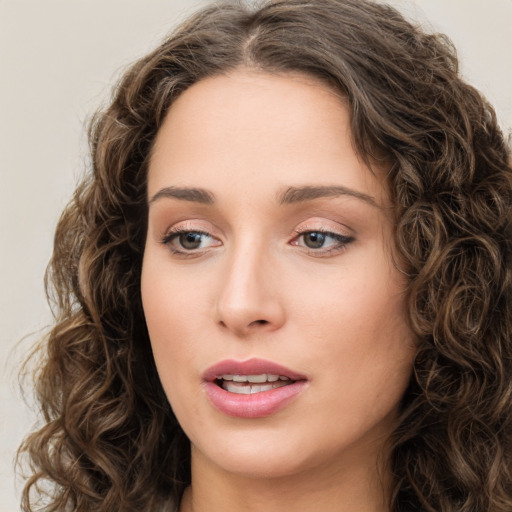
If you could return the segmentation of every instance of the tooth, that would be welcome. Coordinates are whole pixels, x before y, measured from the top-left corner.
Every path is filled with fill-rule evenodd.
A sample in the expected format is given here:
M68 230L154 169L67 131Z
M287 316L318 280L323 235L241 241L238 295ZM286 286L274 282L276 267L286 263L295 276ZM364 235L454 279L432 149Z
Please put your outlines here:
M233 375L231 374L225 374L220 377L224 380L229 380L229 381L233 380Z
M257 375L248 375L247 377L247 381L253 383L263 383L267 381L267 374L261 374Z
M279 380L279 375L269 374L267 374L267 378L268 382L274 382L278 380Z
M236 382L246 382L248 381L247 376L243 375L233 375L233 381Z
M279 379L285 381L290 380L288 377L284 376L279 376Z
M280 380L274 382L270 382L265 384L251 384L226 380L222 382L222 388L227 391L232 393L241 394L253 394L262 392L267 391L288 385L290 381L288 378L288 383Z
M224 381L222 386L226 391L239 394L250 394L250 386L248 385L244 385L243 383L239 383L232 381Z

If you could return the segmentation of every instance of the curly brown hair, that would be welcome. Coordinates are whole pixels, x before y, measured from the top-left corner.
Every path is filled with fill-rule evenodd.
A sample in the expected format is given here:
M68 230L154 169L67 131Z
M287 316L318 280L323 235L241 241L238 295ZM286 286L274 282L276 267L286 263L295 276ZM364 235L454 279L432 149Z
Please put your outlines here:
M408 276L408 313L418 344L411 381L404 397L399 425L393 435L392 469L394 478L391 511L503 512L512 510L512 173L509 153L492 108L476 90L460 79L454 48L444 36L426 34L388 6L361 0L271 0L256 8L228 2L207 7L183 24L154 51L134 64L125 74L109 107L95 116L90 129L93 169L80 185L58 224L53 255L47 274L47 288L55 307L55 323L39 349L45 358L35 379L45 425L26 439L19 452L30 461L33 473L24 486L23 511L153 511L178 502L190 479L189 442L177 422L159 382L146 329L140 294L140 278L147 218L146 175L152 144L169 108L182 91L205 77L226 73L242 66L274 73L301 72L321 80L348 98L355 148L368 163L384 158L389 165L387 180L395 206L397 243L401 269Z

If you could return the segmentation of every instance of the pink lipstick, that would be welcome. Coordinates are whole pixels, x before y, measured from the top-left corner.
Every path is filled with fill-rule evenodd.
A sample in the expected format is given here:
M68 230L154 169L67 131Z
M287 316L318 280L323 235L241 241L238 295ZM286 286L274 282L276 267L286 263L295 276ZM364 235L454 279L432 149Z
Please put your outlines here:
M207 395L213 406L226 415L243 418L258 418L268 416L283 408L304 389L307 380L305 376L275 363L260 359L251 359L246 361L224 360L212 366L204 373L203 378Z

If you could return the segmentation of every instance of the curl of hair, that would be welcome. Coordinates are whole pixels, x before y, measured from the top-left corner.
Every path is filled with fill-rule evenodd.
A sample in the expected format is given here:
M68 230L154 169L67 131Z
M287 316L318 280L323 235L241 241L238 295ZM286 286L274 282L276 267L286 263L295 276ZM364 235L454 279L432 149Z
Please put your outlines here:
M55 323L41 347L46 357L37 377L37 392L46 424L27 438L22 448L34 471L24 490L23 509L28 512L37 506L31 495L44 493L45 482L52 482L42 511L156 511L171 503L177 504L190 478L189 446L159 383L146 329L139 288L146 225L146 172L152 144L166 114L180 93L201 79L243 67L273 73L301 72L319 79L348 98L354 144L369 165L385 161L388 183L395 206L398 265L409 277L408 298L410 322L418 343L412 378L403 402L400 422L393 436L392 468L394 479L390 508L394 512L503 512L512 510L511 440L512 424L512 172L509 155L493 111L479 93L460 79L454 49L445 37L423 33L390 7L362 0L273 0L256 9L237 3L222 3L206 8L186 22L155 50L130 68L118 86L110 106L94 118L90 130L93 170L81 183L58 225L53 256L47 274L47 287L55 306Z

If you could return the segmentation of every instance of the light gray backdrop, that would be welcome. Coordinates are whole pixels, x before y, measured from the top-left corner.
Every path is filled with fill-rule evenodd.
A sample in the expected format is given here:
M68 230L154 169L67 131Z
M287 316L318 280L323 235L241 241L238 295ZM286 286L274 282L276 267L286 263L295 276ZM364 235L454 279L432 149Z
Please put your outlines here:
M50 321L43 290L43 273L51 252L53 232L60 212L70 196L76 179L85 166L87 150L83 127L85 120L109 95L111 86L124 66L156 45L170 28L206 1L189 0L0 0L0 369L0 512L18 511L19 484L15 486L13 464L14 450L36 418L24 405L17 390L16 365L37 334L16 345L23 336L35 333ZM467 79L483 91L495 106L503 129L509 133L512 129L512 0L393 0L408 16L421 21L432 30L446 32L458 47L463 73Z

